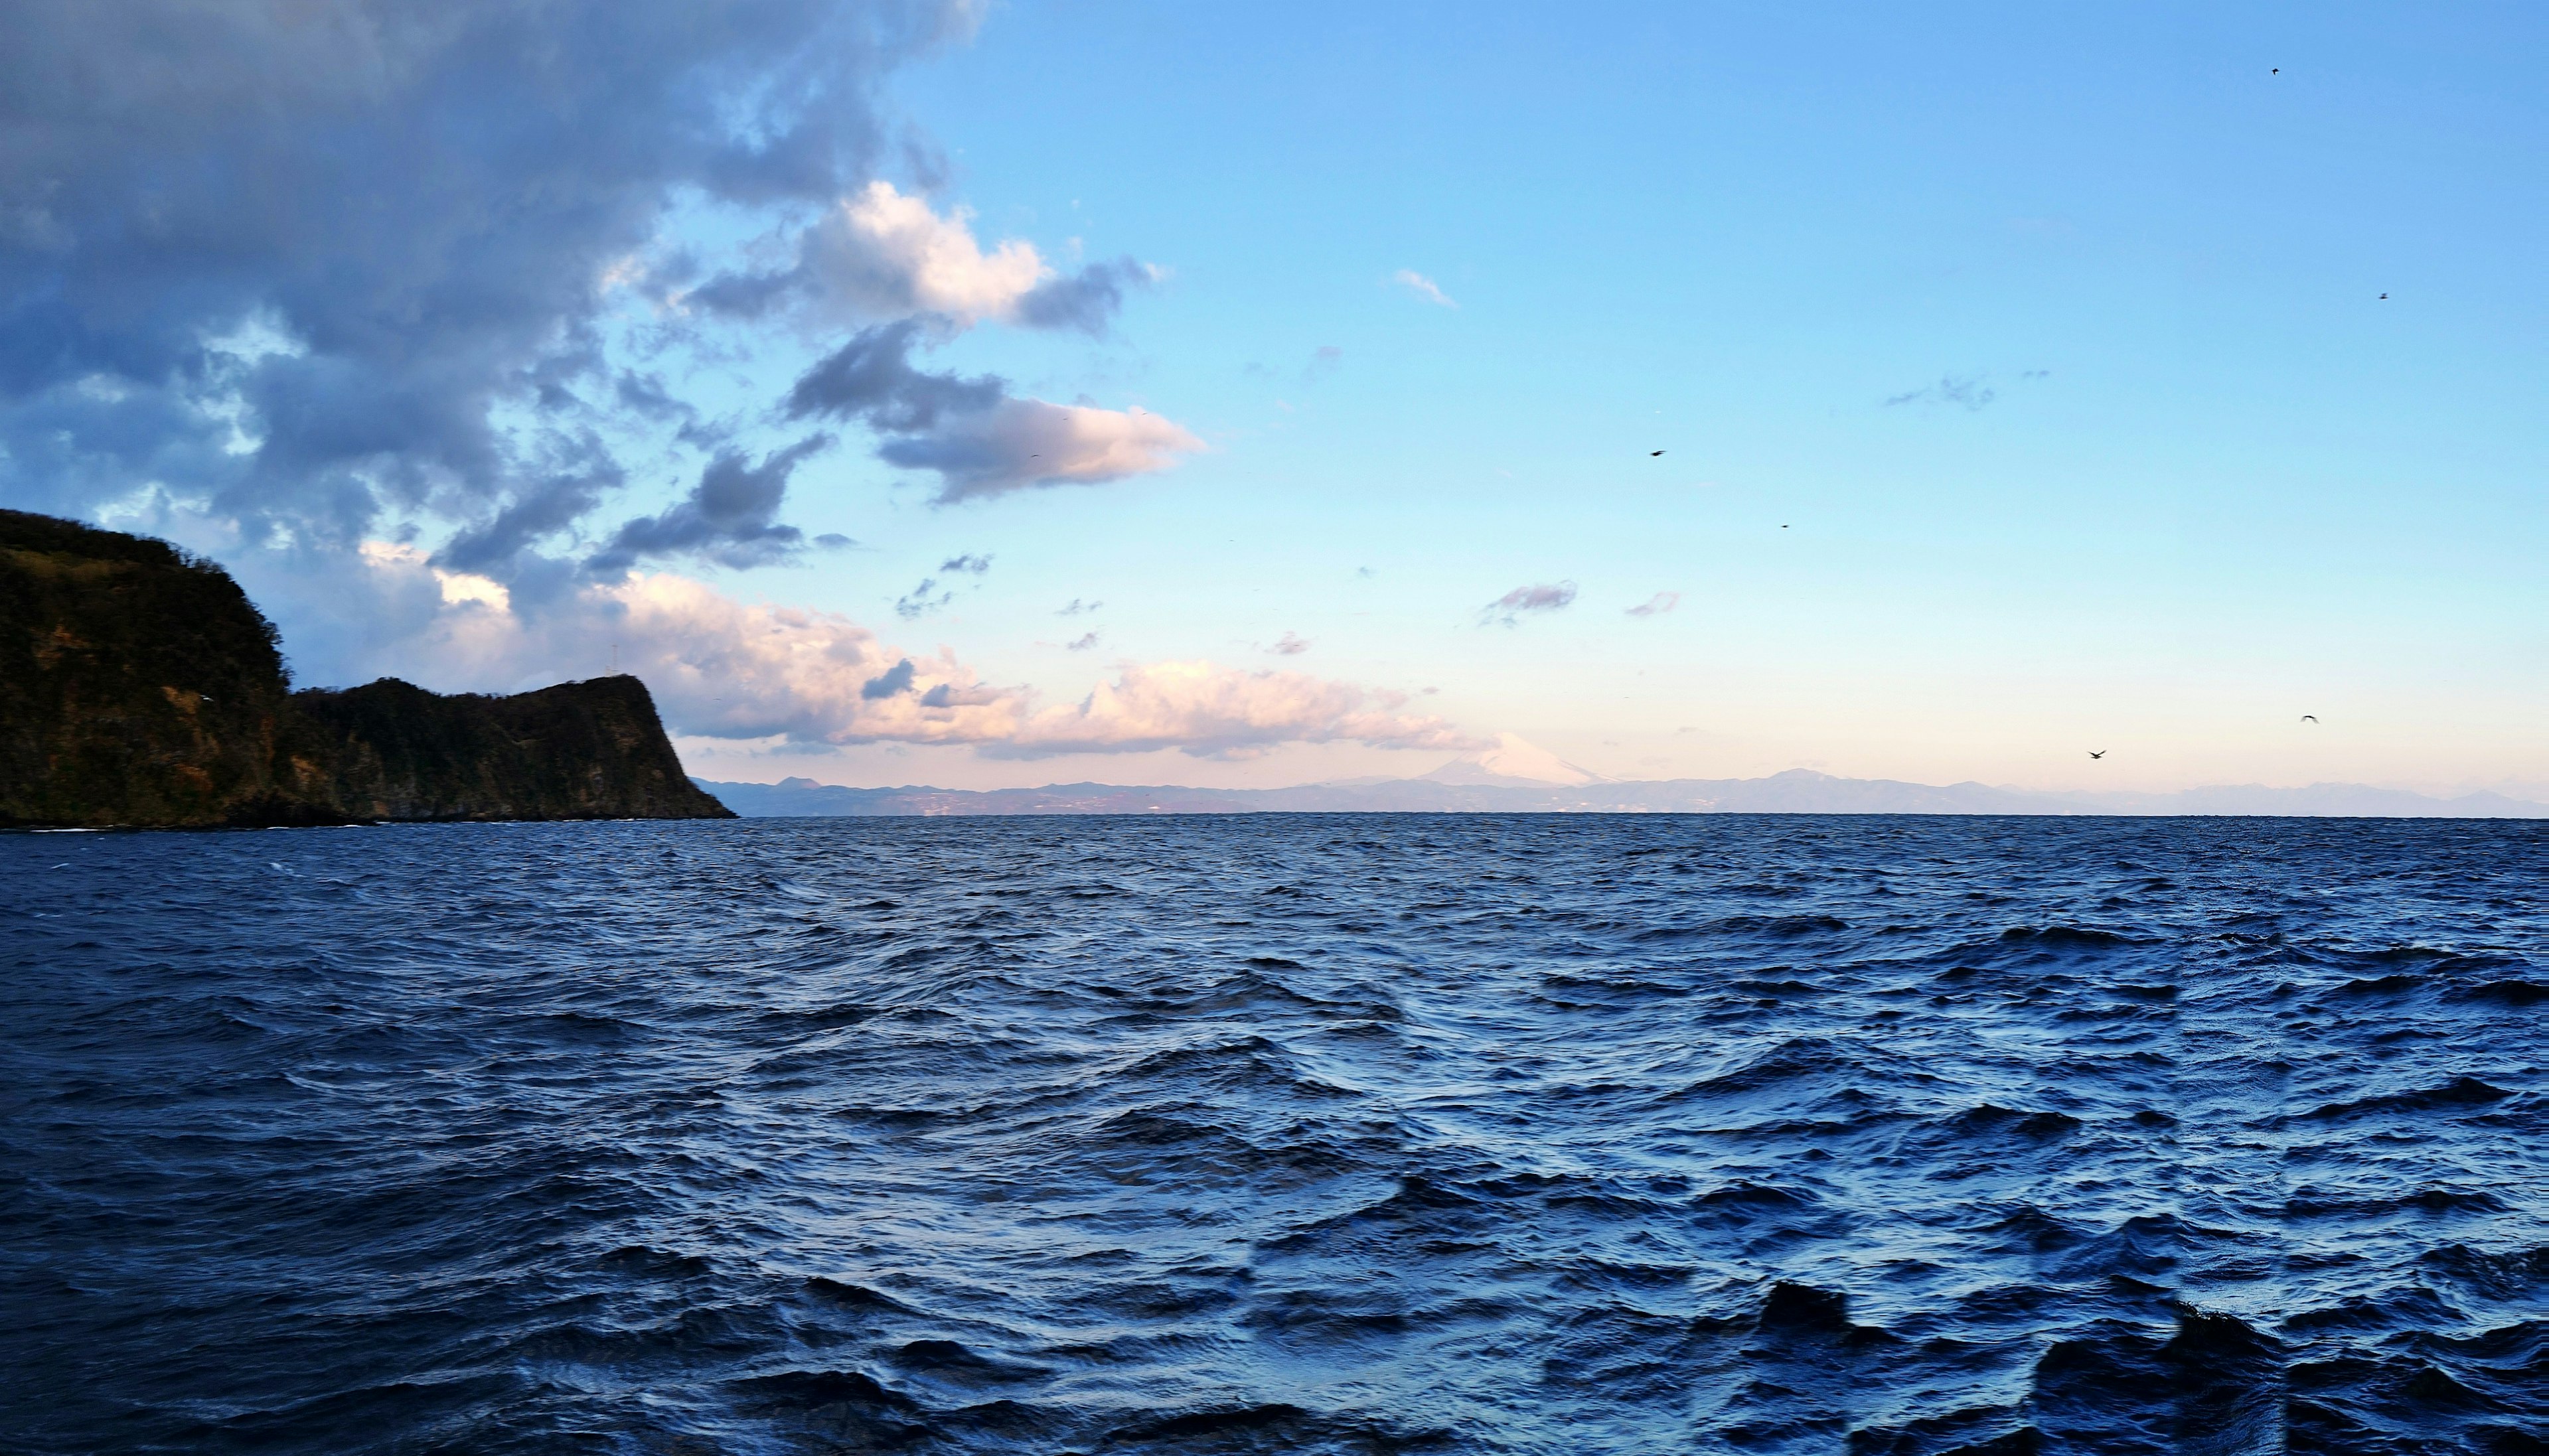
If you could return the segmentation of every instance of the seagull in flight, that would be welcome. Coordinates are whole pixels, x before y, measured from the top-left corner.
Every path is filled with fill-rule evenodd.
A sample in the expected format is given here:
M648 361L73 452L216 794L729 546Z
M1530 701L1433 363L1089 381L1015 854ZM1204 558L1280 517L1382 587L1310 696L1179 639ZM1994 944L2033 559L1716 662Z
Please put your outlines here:
M1659 457L1665 453L1664 449L1651 451L1651 458Z
M2389 296L2386 292L2379 294L2379 299L2383 301L2388 300Z
M2102 760L2108 751L2089 751L2089 757L2095 760Z
M2303 714L2301 721L2315 723L2319 721L2313 714Z

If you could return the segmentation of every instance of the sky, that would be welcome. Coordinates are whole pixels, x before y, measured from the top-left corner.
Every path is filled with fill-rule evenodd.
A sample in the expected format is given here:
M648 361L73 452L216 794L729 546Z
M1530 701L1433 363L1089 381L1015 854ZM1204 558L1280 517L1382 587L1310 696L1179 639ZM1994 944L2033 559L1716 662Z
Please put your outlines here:
M647 680L695 774L977 787L1082 780L1256 786L1424 770L1512 734L1612 777L1747 776L1783 771L2085 789L2327 781L2549 792L2549 97L2535 81L2549 14L2527 6L1359 6L818 0L1 5L0 502L164 535L223 561L276 620L304 684L399 676L443 690L515 690L623 668Z

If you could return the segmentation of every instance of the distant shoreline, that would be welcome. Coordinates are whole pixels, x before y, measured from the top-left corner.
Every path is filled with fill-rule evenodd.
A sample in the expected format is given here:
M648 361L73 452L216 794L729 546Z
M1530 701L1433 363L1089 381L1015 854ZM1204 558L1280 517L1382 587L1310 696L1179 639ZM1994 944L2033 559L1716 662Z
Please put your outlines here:
M1514 782L1486 784L1414 779L1264 789L1216 789L1169 785L1056 784L1033 788L967 790L920 786L854 788L793 778L770 784L693 779L743 817L910 817L1305 813L1800 814L2123 818L2181 817L2505 820L2549 820L2549 806L2483 792L2446 799L2403 790L2334 783L2293 789L2231 784L2165 793L2047 793L1964 783L1943 786L1837 777L1807 771L1793 771L1763 778L1602 782L1570 786Z

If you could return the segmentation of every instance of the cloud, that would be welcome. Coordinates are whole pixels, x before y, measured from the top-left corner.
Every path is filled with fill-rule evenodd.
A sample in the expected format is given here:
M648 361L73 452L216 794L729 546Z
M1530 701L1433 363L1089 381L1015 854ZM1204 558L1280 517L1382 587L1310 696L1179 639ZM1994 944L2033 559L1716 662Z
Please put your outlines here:
M1072 616L1096 611L1104 605L1103 600L1086 600L1076 597L1068 604L1057 611L1057 615Z
M969 214L960 209L941 217L920 197L901 194L890 183L879 179L841 201L805 235L801 265L816 287L859 317L894 318L916 314L942 315L964 323L1012 317L1022 301L1051 274L1032 244L1012 238L985 251L972 235Z
M1291 656L1299 655L1308 651L1312 644L1307 640L1299 638L1296 634L1287 631L1274 645L1268 650L1276 655Z
M888 181L874 180L825 211L819 221L794 234L793 261L782 267L722 273L672 295L680 309L751 320L799 308L835 324L934 315L959 330L987 321L1104 334L1129 290L1152 286L1160 271L1129 257L1093 263L1068 274L1057 271L1025 240L1007 239L986 250L973 234L970 213L960 208L941 215L922 197L902 193Z
M1126 289L1150 287L1160 277L1157 269L1128 257L1086 265L1077 273L1052 278L1020 297L1014 310L1013 320L1028 326L1047 328L1074 328L1096 336L1104 333L1113 317L1120 311Z
M910 319L864 329L798 379L784 406L791 418L818 416L865 422L884 436L876 454L898 467L935 472L941 479L934 500L942 504L1037 487L1098 483L1169 468L1179 455L1203 448L1200 440L1166 418L1137 409L1120 411L1086 406L1062 406L1009 396L1005 380L987 375L968 379L919 369L910 362L910 350L929 335L926 320Z
M1411 269L1401 269L1392 275L1392 281L1427 301L1445 308L1457 309L1459 305L1452 299L1431 279Z
M987 705L1002 701L1005 695L1000 689L982 685L959 686L951 682L938 682L919 696L923 706L938 708Z
M942 482L933 499L943 504L1040 487L1095 484L1168 469L1180 455L1203 449L1202 442L1172 421L1137 408L1120 411L1086 406L1060 406L1033 399L1008 399L988 411L954 416L939 430L888 439L878 450L880 457L900 467L937 472Z
M680 401L611 366L605 333L626 259L646 254L678 198L771 215L868 197L869 173L890 148L869 100L890 69L973 29L974 0L767 0L706 7L693 0L453 0L422 10L385 0L211 5L188 0L123 0L115 5L12 6L0 73L11 116L0 155L0 492L22 506L81 513L154 485L237 521L244 541L287 539L351 552L384 516L425 514L475 530L468 552L505 561L609 491L619 468L579 422L603 409L632 420L676 418Z
M347 617L359 636L293 644L298 659L319 648L318 682L360 682L388 663L409 679L446 690L509 690L601 674L613 658L649 683L670 728L686 736L732 739L782 738L802 744L906 743L963 746L1008 758L1174 749L1203 757L1246 757L1288 742L1360 742L1378 747L1462 750L1481 746L1440 718L1406 713L1402 696L1293 673L1246 672L1199 661L1128 666L1076 701L1042 706L1031 689L988 683L950 654L908 652L837 613L740 601L704 583L674 574L633 572L614 582L584 581L535 608L509 597L501 584L438 568L417 548L373 541L360 555L327 559L325 581L300 576L284 553L251 553L253 591L300 592L363 608Z
M738 451L721 452L706 467L697 486L686 499L657 516L634 518L622 524L605 549L588 560L587 569L602 577L620 574L644 557L692 553L739 569L782 560L802 546L802 532L775 521L793 472L803 460L833 444L832 436L817 432L768 456L755 467Z
M864 329L810 367L794 385L782 408L791 419L820 416L864 423L883 434L910 434L934 430L950 415L991 410L1007 398L1005 381L991 374L965 379L951 373L930 373L914 367L908 353L933 328L932 319L911 318Z
M1680 599L1680 592L1663 591L1656 592L1646 601L1626 609L1626 614L1642 618L1656 616L1668 613L1676 608Z
M1561 609L1574 602L1578 590L1576 584L1569 582L1533 585L1513 589L1481 609L1481 623L1515 626L1523 615L1546 613Z
M897 615L906 620L913 620L952 601L953 590L940 588L935 578L924 578L894 604Z
M885 673L863 683L859 692L862 698L871 701L892 697L910 691L916 671L912 661L906 658Z
M953 588L941 588L936 577L925 578L895 603L897 614L906 620L915 619L952 601ZM938 572L981 576L989 571L991 558L988 555L965 554L942 562Z
M995 757L1038 757L1062 753L1136 752L1173 748L1200 757L1253 758L1284 743L1354 741L1375 747L1459 751L1480 747L1485 742L1461 733L1439 718L1399 713L1403 697L1286 672L1243 672L1204 662L1172 662L1129 668L1075 705L1044 710L1025 720L1014 737L985 747Z
M654 689L672 727L693 736L735 738L783 737L802 743L896 742L953 744L996 742L1015 737L1030 703L1022 692L990 688L944 651L930 657L892 648L863 627L833 613L737 601L701 583L664 573L587 589L568 611L522 621L524 654L553 654L560 640L606 632L621 644L621 660Z
M1888 407L1921 404L1959 406L1968 410L1980 410L1997 399L1997 391L1986 383L1987 376L1942 376L1936 384L1888 398L1883 403Z
M464 571L514 573L516 561L541 541L570 529L624 481L624 473L597 441L549 441L550 470L524 473L504 508L453 535L440 554L441 563Z
M1300 378L1304 386L1315 384L1332 375L1341 367L1344 354L1342 347L1334 345L1323 345L1316 349L1302 371Z
M749 567L788 559L808 544L783 516L789 478L824 437L751 439L755 410L708 418L685 382L734 346L732 319L784 313L803 327L873 322L893 331L829 357L791 394L875 432L890 460L938 475L941 500L1158 470L1200 442L1157 415L1013 398L1000 379L912 369L911 350L985 320L1097 333L1159 271L1127 257L1059 268L1024 240L978 241L970 215L900 190L876 172L899 156L926 182L932 147L880 122L872 100L895 67L972 34L980 0L311 0L297 4L126 0L113 6L15 6L0 60L8 138L0 146L0 500L93 518L183 506L228 554L285 549L306 579L358 571L367 540L439 540L434 569L499 583L525 611L665 558ZM696 474L686 498L653 514L602 517L630 482L673 458ZM352 639L338 603L315 599L289 630ZM703 215L728 242L699 242Z
M1099 634L1092 630L1065 645L1068 651L1078 652L1092 650L1099 644Z

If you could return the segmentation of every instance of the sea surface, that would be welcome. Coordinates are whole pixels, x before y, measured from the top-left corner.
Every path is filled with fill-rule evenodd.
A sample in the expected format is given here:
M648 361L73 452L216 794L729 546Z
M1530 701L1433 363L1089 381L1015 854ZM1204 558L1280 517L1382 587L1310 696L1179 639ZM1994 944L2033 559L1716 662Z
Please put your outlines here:
M403 827L250 833L0 835L0 1449L13 1452L1053 1452L2542 1453L2549 1429L2549 824L2464 822L1601 816L1203 816Z

